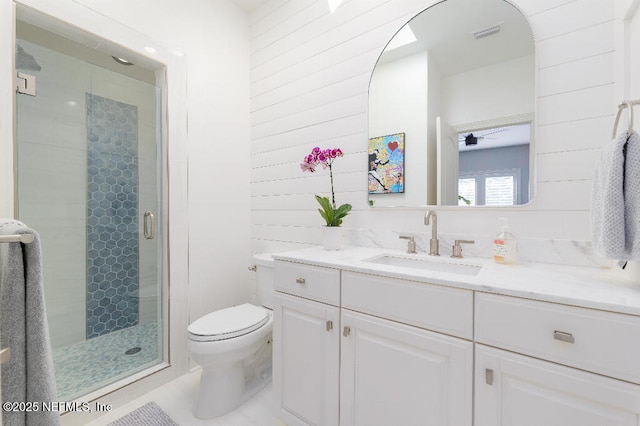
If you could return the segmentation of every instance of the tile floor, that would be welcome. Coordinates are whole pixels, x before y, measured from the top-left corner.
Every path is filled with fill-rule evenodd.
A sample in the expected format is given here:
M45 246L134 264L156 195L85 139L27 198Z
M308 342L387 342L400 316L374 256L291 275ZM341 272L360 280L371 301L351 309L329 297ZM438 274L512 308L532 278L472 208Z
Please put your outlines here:
M272 387L270 383L252 398L232 412L215 419L204 420L193 417L192 410L198 388L200 376L200 370L198 369L168 383L129 403L88 424L87 426L103 426L123 416L150 401L154 401L177 423L182 426L199 426L203 425L214 426L269 426L284 425L274 416Z
M58 395L60 401L70 401L79 396L149 367L158 362L159 356L158 324L154 321L114 332L109 334L97 337L69 346L53 350L53 357L56 376ZM127 350L138 347L142 350L130 355L125 354Z

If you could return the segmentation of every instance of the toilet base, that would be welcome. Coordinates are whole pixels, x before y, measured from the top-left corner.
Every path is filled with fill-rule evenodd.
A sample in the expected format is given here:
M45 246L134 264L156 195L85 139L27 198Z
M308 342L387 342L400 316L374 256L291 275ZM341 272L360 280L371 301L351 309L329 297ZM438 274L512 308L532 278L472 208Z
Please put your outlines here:
M197 418L204 419L208 419L221 416L233 410L245 402L271 382L272 374L270 366L261 372L254 375L252 379L245 383L244 366L240 363L225 370L202 372L198 394L194 410L194 414Z
M233 363L214 370L202 371L196 403L194 409L194 414L197 418L208 419L221 416L231 411L241 405L271 382L272 375L271 352L269 341L257 355L257 356L249 361Z
M237 363L214 371L203 371L201 375L198 395L194 412L195 416L199 418L210 418L219 416L235 408L236 401L239 399L244 389L244 370L241 363Z

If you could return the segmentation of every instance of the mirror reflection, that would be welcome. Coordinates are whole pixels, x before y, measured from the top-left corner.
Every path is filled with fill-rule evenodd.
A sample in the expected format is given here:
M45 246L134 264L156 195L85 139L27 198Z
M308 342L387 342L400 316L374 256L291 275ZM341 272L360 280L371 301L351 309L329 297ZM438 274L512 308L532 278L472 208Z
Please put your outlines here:
M533 154L534 150L533 133L535 114L535 72L534 43L530 26L518 9L505 0L445 0L423 11L401 28L390 41L380 57L372 74L369 90L369 172L368 176L369 202L373 207L441 205L479 206L483 205L506 206L526 204L532 199Z

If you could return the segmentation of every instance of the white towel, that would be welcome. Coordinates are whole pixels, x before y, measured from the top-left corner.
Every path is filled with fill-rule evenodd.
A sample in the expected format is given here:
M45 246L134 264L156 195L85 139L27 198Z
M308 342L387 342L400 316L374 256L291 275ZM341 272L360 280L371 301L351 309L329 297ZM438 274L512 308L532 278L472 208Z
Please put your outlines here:
M0 235L21 234L34 234L33 243L25 244L16 242L8 243L0 243L0 316L2 325L0 346L11 348L11 360L2 366L2 398L4 402L50 402L57 401L56 387L46 314L42 276L40 240L38 234L20 222L13 220L0 220ZM19 410L3 412L3 424L13 426L53 426L59 424L59 413L52 411L45 411L41 404L38 411Z
M630 134L625 131L604 147L596 168L593 185L591 222L593 243L595 251L602 256L613 259L624 260L640 260L640 136L633 130Z

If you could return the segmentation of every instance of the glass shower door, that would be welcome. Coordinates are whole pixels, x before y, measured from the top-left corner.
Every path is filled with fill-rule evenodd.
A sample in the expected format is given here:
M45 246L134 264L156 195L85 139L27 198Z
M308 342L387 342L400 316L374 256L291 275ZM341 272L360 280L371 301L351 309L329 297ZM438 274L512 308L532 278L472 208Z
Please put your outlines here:
M117 72L117 63L110 69L95 65L81 55L81 50L50 45L33 34L41 30L18 24L17 71L32 77L36 88L36 95L17 95L17 196L18 218L40 233L42 244L46 304L60 401L72 400L163 361L162 302L163 243L161 205L161 148L160 89L151 82L138 79Z

